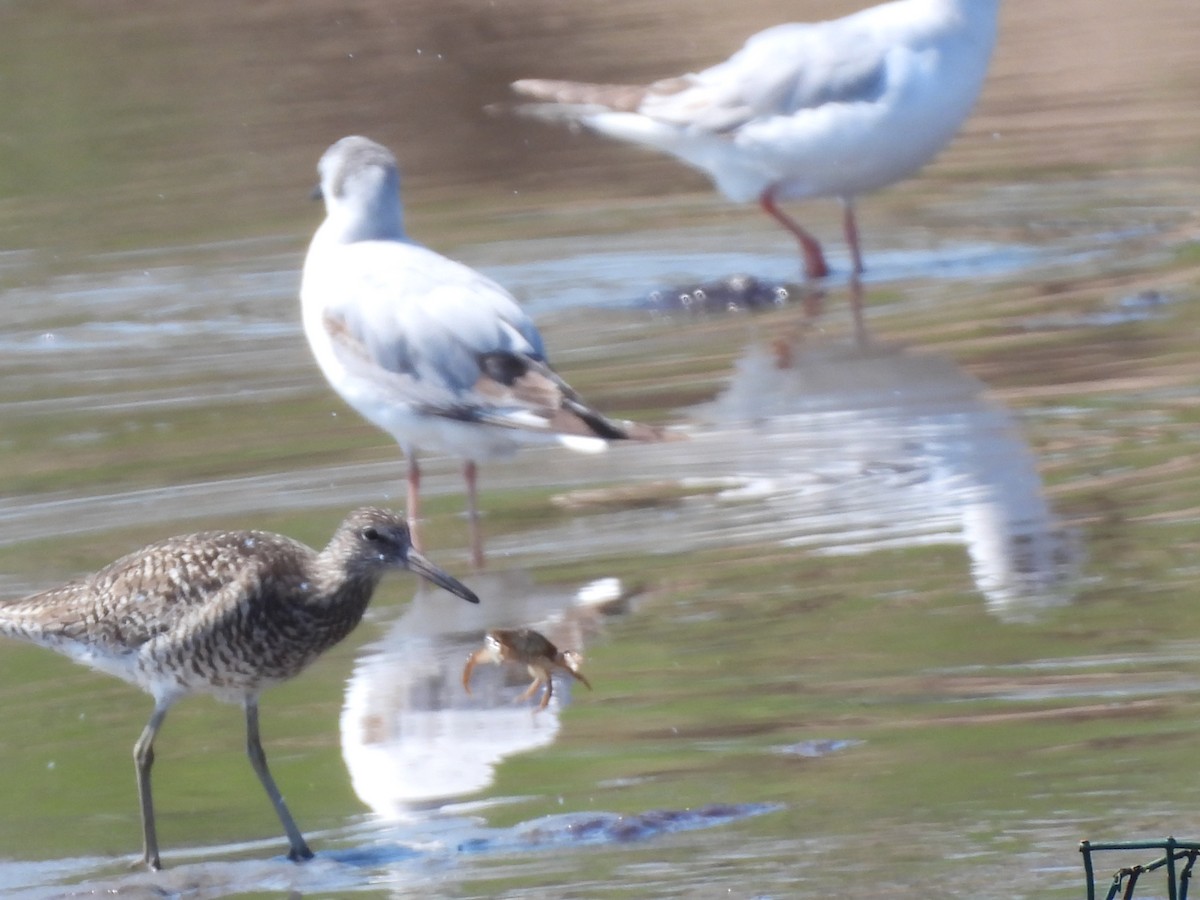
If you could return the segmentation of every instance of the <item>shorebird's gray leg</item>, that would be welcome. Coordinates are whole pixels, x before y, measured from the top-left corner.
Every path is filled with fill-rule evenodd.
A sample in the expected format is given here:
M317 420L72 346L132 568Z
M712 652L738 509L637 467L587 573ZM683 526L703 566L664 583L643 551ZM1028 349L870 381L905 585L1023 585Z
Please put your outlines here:
M288 858L293 861L307 860L313 858L313 854L295 823L269 771L265 755L261 745L259 731L257 698L248 697L245 702L247 737L247 752L254 770L267 793L283 826L290 843Z
M143 831L143 860L152 871L161 870L161 865L158 847L150 779L151 769L154 759L153 742L171 704L158 701L150 719L135 744L133 753L137 775L137 780Z

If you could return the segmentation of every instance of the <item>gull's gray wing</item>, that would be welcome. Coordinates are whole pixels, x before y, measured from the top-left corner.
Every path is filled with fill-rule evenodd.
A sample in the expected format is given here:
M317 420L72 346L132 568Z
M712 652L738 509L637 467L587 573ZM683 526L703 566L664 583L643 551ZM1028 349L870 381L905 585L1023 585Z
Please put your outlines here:
M621 428L588 408L546 362L543 342L531 320L507 291L478 272L416 245L383 241L354 243L333 248L325 264L338 273L336 298L325 304L323 324L340 362L352 378L372 385L374 389L427 414L500 426L612 438L625 437Z
M889 46L875 38L873 29L864 26L857 16L815 24L784 24L753 35L740 50L727 60L695 74L650 84L637 111L651 118L687 128L720 133L730 131L753 119L775 115L785 115L831 103L874 102L886 89Z
M372 240L329 248L325 267L336 274L336 280L326 286L325 320L336 337L335 346L353 347L355 368L367 366L391 375L412 378L414 390L428 392L429 399L471 390L480 375L480 355L495 353L513 353L544 360L544 345L533 323L507 291L478 272L414 244Z

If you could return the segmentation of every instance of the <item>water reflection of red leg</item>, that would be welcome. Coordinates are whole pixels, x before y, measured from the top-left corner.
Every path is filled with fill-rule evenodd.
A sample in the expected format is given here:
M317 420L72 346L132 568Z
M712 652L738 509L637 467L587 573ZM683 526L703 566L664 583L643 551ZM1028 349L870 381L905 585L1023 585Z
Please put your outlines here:
M851 278L849 283L850 297L850 304L856 345L864 348L869 342L869 335L865 323L863 309L863 293L861 281L856 273Z
M864 268L859 240L859 234L855 214L853 198L843 198L843 230L846 242L850 251L852 262L852 275L856 278L863 273Z
M473 567L477 570L482 570L485 565L485 560L477 496L477 466L475 462L468 460L464 465L464 476L467 492L467 514L472 563Z
M824 290L816 288L811 288L805 287L802 292L802 307L806 316L811 319L816 319L823 313L825 294Z

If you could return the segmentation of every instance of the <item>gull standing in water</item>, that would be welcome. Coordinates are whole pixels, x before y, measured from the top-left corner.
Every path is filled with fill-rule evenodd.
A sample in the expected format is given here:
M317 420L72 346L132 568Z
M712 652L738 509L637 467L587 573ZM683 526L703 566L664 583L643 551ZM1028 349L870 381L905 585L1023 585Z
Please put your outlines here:
M463 458L473 563L483 567L476 483L476 461L510 454L526 443L556 443L581 451L602 451L610 440L661 438L657 429L608 419L591 408L549 367L541 335L510 293L480 273L410 241L404 232L396 159L387 148L362 136L349 136L333 144L319 161L320 192L328 212L310 244L300 285L304 327L311 349L328 381L350 406L398 441L407 459L408 517L416 546L420 473L417 450L440 451Z
M730 59L702 71L638 86L530 79L514 82L514 91L543 102L519 107L523 112L577 123L609 136L661 150L706 173L729 200L742 203L754 200L798 240L807 277L820 278L830 273L818 241L778 207L778 201L835 195L842 200L844 231L855 275L863 270L854 206L855 196L887 186L916 172L951 140L972 108L983 84L996 35L999 0L895 0L829 22L783 24L755 34Z

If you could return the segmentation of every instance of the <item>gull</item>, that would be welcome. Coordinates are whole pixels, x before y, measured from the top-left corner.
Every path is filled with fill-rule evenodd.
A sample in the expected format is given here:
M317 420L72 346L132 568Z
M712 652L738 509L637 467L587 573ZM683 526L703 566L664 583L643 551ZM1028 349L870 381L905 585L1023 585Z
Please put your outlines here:
M549 366L543 340L531 319L504 288L478 272L409 240L404 231L396 158L386 147L362 136L349 136L334 143L319 160L319 192L326 205L326 218L314 234L304 265L300 292L305 332L314 356L331 386L362 416L395 438L407 459L407 513L415 541L420 514L418 450L439 451L463 458L473 564L481 569L484 560L477 499L477 461L510 455L525 444L555 443L584 452L602 451L611 440L658 440L660 431L633 423L612 421L588 406Z
M388 570L407 569L471 603L480 602L471 590L424 558L412 547L407 523L389 511L365 507L349 514L320 553L285 536L257 531L210 531L166 539L124 556L95 573L20 600L0 603L0 634L55 650L95 669L119 677L154 696L154 711L133 748L143 829L143 862L153 871L161 868L150 780L155 738L171 706L183 697L203 692L244 706L248 757L289 839L289 859L300 862L313 856L269 771L259 735L259 695L263 689L294 677L357 627L380 580Z
M518 106L521 112L579 124L605 135L662 151L707 174L721 193L736 203L755 201L797 239L809 279L830 274L818 241L778 207L779 201L831 196L840 198L843 206L843 227L856 276L864 270L853 203L858 195L885 187L918 171L951 140L972 108L981 89L995 41L999 0L896 0L827 22L782 24L755 34L729 59L704 70L640 86L529 79L513 82L514 91L543 102Z

